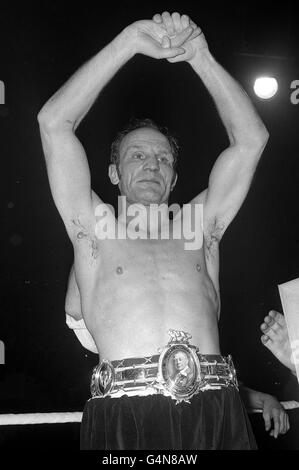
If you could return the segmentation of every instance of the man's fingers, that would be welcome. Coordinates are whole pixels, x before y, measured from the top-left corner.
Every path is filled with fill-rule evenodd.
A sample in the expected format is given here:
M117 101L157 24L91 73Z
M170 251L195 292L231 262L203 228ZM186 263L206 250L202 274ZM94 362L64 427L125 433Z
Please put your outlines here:
M270 316L266 316L264 319L264 322L270 327L275 324L275 320L271 317Z
M260 328L265 334L268 329L269 328L267 324L265 322L260 325Z
M172 48L167 48L163 49L160 54L160 58L171 59L176 58L174 57L180 56L185 53L185 50L183 48L177 47L170 47Z
M265 424L265 430L268 431L270 430L271 426L271 421L269 413L267 412L268 413L263 413L263 416Z
M278 323L274 322L266 322L265 320L265 324L266 324L268 328L267 330L267 334L271 334L275 336L277 335L277 331L278 333L281 329L280 325Z
M289 420L288 416L286 412L283 412L281 418L281 433L284 434L289 430Z
M271 310L268 315L269 316L273 318L280 326L284 327L285 325L285 319L283 315L281 313L274 310Z
M183 30L183 27L181 21L181 15L179 13L175 12L172 14L172 18L174 26L176 32L179 33Z
M170 58L169 57L168 62L173 63L175 63L180 62L185 60L184 57L184 55L183 53L183 55L179 55L172 58ZM184 49L184 53L187 52Z
M282 411L280 411L279 420L279 434L285 434L286 430L285 413Z
M162 18L160 14L155 14L153 17L153 21L159 24L161 24L163 22Z
M191 26L187 28L173 38L171 40L172 47L176 47L180 46L191 36L193 32L193 28Z
M277 412L273 412L273 418L274 428L273 432L274 438L277 438L279 434L280 430L280 425L279 412L275 411Z
M189 39L191 40L200 35L201 33L202 35L202 30L198 27L193 28L195 27L193 26L192 25L193 31L193 32Z
M270 340L269 336L265 335L264 334L261 338L262 343L265 344Z
M181 18L181 22L183 29L186 29L190 24L190 19L188 15L182 15Z
M261 329L265 332L272 332L276 333L281 328L279 324L272 318L270 316L266 316L264 319L264 323L261 325Z
M175 35L175 31L173 21L171 16L169 12L166 11L162 13L162 19L165 27L169 36L173 36Z
M169 37L167 36L163 36L161 46L162 44L162 48L169 48L171 47L171 43Z

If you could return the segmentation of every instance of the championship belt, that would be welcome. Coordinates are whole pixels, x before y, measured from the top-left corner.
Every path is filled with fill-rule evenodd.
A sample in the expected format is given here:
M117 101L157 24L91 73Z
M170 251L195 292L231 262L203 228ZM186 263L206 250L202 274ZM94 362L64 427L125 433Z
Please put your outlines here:
M170 339L166 346L158 351L158 355L141 358L134 358L111 362L104 360L94 368L91 383L91 391L92 397L121 396L121 394L128 394L143 395L151 393L159 393L172 398L178 403L182 401L188 402L197 393L210 389L219 389L226 386L232 385L237 388L236 372L231 357L225 358L221 356L202 355L196 346L188 344L192 336L187 332L169 329Z

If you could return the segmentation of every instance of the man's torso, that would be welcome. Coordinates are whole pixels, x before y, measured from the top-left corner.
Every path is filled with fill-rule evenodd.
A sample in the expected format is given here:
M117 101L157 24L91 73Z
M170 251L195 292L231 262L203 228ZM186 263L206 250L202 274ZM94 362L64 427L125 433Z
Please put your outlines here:
M185 250L185 239L154 240L150 239L98 240L92 236L79 238L75 246L75 264L76 276L80 292L82 313L86 324L95 341L101 358L112 360L128 357L139 357L156 354L159 347L163 347L169 341L168 330L173 329L186 331L192 335L191 343L199 347L201 354L219 354L218 325L218 317L220 306L218 279L218 245L208 248L205 240L202 248L195 250Z

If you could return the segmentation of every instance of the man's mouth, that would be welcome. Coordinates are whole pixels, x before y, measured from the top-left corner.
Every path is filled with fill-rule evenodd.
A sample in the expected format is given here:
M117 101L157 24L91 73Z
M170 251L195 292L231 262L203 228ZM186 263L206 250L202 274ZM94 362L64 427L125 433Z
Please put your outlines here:
M154 183L160 185L160 181L147 179L141 179L143 180L139 180L139 182L152 183Z

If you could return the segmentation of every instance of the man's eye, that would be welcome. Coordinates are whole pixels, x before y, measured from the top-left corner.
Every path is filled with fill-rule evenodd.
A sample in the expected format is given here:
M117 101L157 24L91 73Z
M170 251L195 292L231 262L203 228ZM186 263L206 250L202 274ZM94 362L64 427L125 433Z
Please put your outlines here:
M139 159L143 159L144 158L144 154L143 154L139 152L138 153L134 153L133 156L133 158Z
M171 165L172 163L171 159L169 158L171 157L169 157L165 155L166 156L159 156L158 159L160 162L166 163Z

